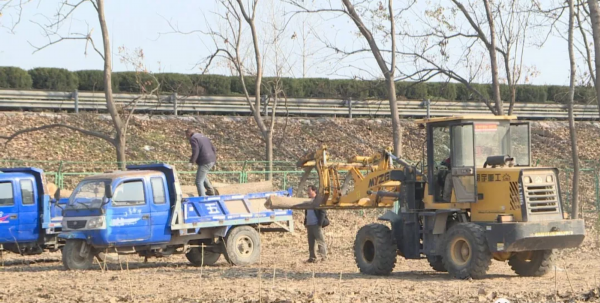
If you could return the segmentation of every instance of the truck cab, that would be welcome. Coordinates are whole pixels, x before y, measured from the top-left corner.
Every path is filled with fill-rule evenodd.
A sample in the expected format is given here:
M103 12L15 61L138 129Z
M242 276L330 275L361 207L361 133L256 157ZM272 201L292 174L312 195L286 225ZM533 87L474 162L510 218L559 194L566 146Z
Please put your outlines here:
M34 168L0 168L0 249L24 255L29 254L41 254L44 250L57 251L62 245L57 236L61 231L61 222L62 212L58 203L49 196L47 192L44 173L42 169Z
M261 205L269 195L291 195L288 191L239 195L182 198L180 186L175 169L167 164L151 164L153 165L128 166L128 171L117 171L87 177L78 184L68 200L63 219L64 232L59 236L67 241L63 253L63 263L66 268L74 270L90 268L94 257L106 252L125 254L136 254L146 257L160 257L175 254L185 254L193 265L209 265L217 261L222 253L230 263L242 265L254 263L260 252L260 238L257 231L262 224L288 222L288 230L293 229L291 211L275 211L262 209L253 209L252 205Z

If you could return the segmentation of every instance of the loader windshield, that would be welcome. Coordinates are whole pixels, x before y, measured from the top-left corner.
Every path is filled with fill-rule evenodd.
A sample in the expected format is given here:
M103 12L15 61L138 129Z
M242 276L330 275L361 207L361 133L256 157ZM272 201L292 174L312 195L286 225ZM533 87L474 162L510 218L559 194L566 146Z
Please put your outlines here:
M79 184L71 196L68 204L67 208L74 209L95 209L100 208L105 198L105 184L110 183L110 180L91 180L89 181L84 181Z
M516 165L523 166L528 166L530 153L529 142L529 128L528 124L518 124L512 125L507 121L501 121L499 122L483 122L475 124L476 158L476 163L477 167L483 167L487 157L492 156L509 155L515 159Z
M510 126L508 122L488 122L484 123L475 123L475 136L476 146L475 150L476 156L476 167L483 167L484 164L489 156L509 155L509 130Z

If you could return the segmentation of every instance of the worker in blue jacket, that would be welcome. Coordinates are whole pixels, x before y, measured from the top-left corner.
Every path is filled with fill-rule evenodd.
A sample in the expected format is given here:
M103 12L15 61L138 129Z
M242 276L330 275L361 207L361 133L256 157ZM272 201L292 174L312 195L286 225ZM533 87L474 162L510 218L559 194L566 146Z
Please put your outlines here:
M315 244L317 244L319 253L322 261L325 261L327 256L327 246L323 235L322 228L330 225L325 210L313 209L307 209L305 212L305 217L304 224L307 229L309 252L309 259L305 262L312 263L317 262L315 251ZM307 190L308 196L309 198L314 199L317 194L317 189L315 185L310 185Z

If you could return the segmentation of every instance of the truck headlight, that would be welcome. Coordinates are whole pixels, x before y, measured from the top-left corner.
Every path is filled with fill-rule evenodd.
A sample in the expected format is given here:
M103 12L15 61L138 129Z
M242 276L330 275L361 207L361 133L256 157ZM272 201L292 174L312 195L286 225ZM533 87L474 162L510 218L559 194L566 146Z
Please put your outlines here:
M552 175L548 175L546 178L546 182L548 183L552 183L554 180L554 179Z
M533 182L532 181L531 177L527 176L525 176L523 177L523 181L525 184L529 184Z
M89 219L87 223L86 228L93 229L102 228L104 225L105 219L104 221L104 216L99 216L101 217L97 217Z

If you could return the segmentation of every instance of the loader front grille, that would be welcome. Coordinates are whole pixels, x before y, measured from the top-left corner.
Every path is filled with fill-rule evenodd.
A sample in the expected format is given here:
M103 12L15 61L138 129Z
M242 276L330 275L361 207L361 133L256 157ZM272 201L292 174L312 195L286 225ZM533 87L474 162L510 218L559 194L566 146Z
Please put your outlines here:
M557 183L557 177L554 171L536 171L531 173L523 175L523 193L526 205L527 213L528 217L539 215L548 215L561 214L560 195Z

